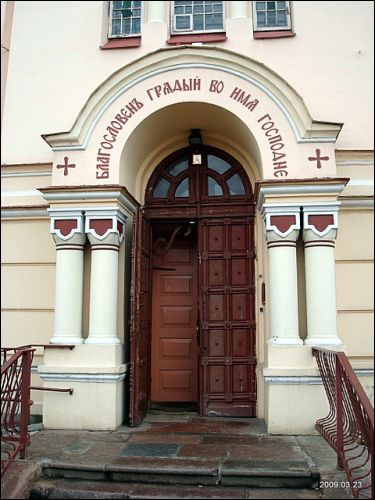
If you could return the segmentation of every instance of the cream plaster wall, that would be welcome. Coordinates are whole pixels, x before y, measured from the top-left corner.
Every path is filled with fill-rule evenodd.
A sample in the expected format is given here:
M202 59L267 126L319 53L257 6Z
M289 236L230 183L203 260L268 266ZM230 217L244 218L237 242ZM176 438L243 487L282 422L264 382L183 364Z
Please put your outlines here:
M169 17L165 8L164 23L147 23L143 25L142 46L136 49L104 50L99 49L106 15L102 2L15 2L4 119L3 140L8 144L3 154L3 163L12 164L23 162L32 163L52 160L51 148L42 140L41 135L69 130L91 93L112 73L126 64L156 49L166 47ZM372 149L373 141L371 127L373 116L372 50L373 22L373 7L370 2L347 2L340 6L339 15L336 2L309 2L295 1L293 5L293 22L296 36L277 40L255 40L252 36L252 17L228 19L226 23L228 40L219 46L253 58L279 74L301 95L314 119L345 123L337 144L338 148ZM22 149L18 146L22 136Z

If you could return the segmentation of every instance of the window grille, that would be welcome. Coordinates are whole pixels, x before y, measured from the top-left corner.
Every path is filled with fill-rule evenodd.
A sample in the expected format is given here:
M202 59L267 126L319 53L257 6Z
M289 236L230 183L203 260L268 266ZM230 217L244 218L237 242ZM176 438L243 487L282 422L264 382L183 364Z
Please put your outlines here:
M290 1L255 1L253 4L254 31L258 31L291 30Z
M224 31L224 1L199 1L181 0L172 2L172 29L173 33L194 33L213 32Z
M114 38L134 36L139 36L141 33L141 1L111 1L110 6L109 38Z

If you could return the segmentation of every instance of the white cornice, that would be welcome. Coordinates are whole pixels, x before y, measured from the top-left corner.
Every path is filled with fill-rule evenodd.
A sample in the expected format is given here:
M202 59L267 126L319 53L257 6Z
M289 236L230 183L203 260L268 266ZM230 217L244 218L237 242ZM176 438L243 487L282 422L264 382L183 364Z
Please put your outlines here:
M323 184L319 184L315 182L308 183L308 180L305 181L298 184L290 184L286 185L278 184L269 185L269 186L264 185L260 187L258 199L258 209L261 210L264 204L265 197L268 195L276 195L281 197L293 195L294 196L298 195L302 196L307 195L331 195L335 194L338 196L344 189L346 185L346 181L332 182ZM303 206L310 203L299 202L298 205Z
M137 211L138 206L133 203L131 199L130 199L119 190L110 190L101 191L93 190L81 191L62 191L56 192L52 191L44 192L43 195L44 199L49 202L84 200L90 201L93 200L103 200L114 199L123 205L133 214ZM92 209L92 207L87 207L87 210ZM80 210L86 210L83 206Z

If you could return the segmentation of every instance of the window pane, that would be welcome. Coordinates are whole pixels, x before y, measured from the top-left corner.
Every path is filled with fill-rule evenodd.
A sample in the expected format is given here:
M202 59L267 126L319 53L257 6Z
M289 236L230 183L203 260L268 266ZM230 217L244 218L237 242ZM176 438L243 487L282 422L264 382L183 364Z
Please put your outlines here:
M239 174L235 174L227 180L227 184L231 195L241 195L245 194L245 189L241 178Z
M140 26L141 23L139 18L133 20L132 33L135 34L140 33L141 29Z
M186 178L182 180L178 186L175 192L175 197L188 197L189 195L189 180L190 179Z
M113 20L112 29L112 33L118 35L116 34L121 34L121 20L119 19L115 19Z
M131 20L128 18L126 18L123 22L123 26L122 31L123 29L123 34L130 34L131 32Z
M159 177L156 184L153 195L154 198L166 198L168 193L169 185L170 187L170 182L166 179L162 177Z
M256 10L264 10L265 8L265 2L256 2Z
M188 159L189 158L185 157L184 158L180 158L177 160L171 163L166 169L168 173L174 176L180 175L179 174L184 171L188 169Z
M231 165L223 159L213 155L208 155L207 158L207 163L209 168L219 173L219 174L223 174L224 173L231 168Z
M257 17L257 26L260 27L264 27L266 26L265 17L265 13L263 12L258 12Z
M271 12L267 12L267 25L268 27L275 26L276 24L276 12L272 12L271 10Z
M281 9L286 9L286 2L284 1L278 1L277 4L277 9L283 10Z
M275 2L269 2L271 1L267 2L267 10L270 11L275 10Z
M193 29L197 31L199 30L203 30L204 29L203 14L201 15L194 15L193 22L194 22L194 26Z
M281 11L277 13L277 26L287 26L287 18L286 13L285 11Z
M188 16L176 16L176 28L181 30L182 29L190 29L190 17Z
M208 192L209 196L221 196L223 195L223 191L221 187L217 182L216 180L209 176L208 177Z

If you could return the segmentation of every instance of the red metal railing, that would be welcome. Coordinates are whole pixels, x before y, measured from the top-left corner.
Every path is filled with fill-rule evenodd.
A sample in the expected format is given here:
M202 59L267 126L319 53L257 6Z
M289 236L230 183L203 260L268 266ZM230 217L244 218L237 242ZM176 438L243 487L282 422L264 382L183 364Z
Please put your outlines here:
M18 350L7 349L2 351L4 363L1 368L1 476L7 471L10 465L19 452L20 458L25 458L26 450L30 440L28 429L31 402L30 393L31 367L34 349L27 348Z
M30 398L30 390L36 390L63 392L68 392L71 396L74 390L71 388L64 389L60 388L48 388L36 386L31 386L31 367L35 351L37 347L62 349L67 348L72 349L76 346L69 344L61 344L57 345L49 344L38 344L34 345L26 345L14 348L1 347L1 475L5 474L14 459L19 455L22 460L26 455L26 449L30 442L30 437L28 432L28 428L30 417L30 407L33 403Z
M348 479L355 498L374 498L374 410L366 394L352 368L349 361L344 353L315 348L311 350L316 359L329 403L330 409L328 415L316 422L316 428L336 451L338 460L338 467L344 469Z

